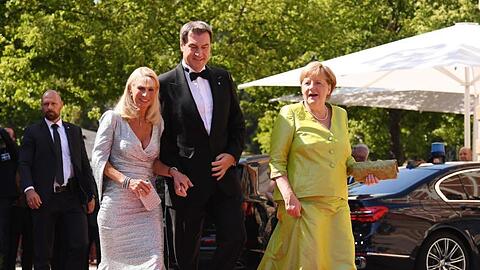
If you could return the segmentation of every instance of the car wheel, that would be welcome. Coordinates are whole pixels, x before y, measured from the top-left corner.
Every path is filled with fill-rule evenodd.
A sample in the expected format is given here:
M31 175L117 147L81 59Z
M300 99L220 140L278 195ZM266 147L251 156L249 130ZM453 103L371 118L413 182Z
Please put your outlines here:
M469 268L470 257L469 252L462 240L456 235L446 232L441 233L436 233L427 239L420 252L416 265L417 265L416 270L440 270L449 269L468 270Z

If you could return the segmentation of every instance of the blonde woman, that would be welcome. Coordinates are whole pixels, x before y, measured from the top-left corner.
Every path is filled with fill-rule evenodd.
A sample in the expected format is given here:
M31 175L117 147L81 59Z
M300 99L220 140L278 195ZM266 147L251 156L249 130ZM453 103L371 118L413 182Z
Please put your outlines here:
M160 112L160 105L158 97L159 85L155 72L147 67L139 67L128 78L124 92L114 110L106 111L100 120L92 156L94 174L97 184L101 204L98 216L98 221L102 256L99 269L164 269L163 262L163 234L162 213L159 206L150 211L145 208L141 201L142 196L148 196L150 192L156 192L154 188L155 182L153 167L156 166L161 175L185 179L186 177L177 170L172 170L158 160L160 137L163 130L163 122Z

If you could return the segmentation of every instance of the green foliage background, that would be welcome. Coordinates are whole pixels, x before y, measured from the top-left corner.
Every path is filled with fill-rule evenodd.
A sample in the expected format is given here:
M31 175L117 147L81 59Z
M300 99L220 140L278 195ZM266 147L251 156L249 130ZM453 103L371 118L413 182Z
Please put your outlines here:
M480 14L477 0L388 0L384 1L368 0L236 0L220 1L208 0L194 1L112 0L108 1L78 0L74 1L44 0L14 1L0 0L0 126L13 126L21 134L26 125L40 117L39 102L42 92L52 88L60 91L65 102L64 119L94 130L101 112L113 106L123 90L128 75L138 66L150 66L159 74L173 68L180 60L178 32L182 24L190 20L205 20L214 27L213 55L210 64L223 67L231 71L237 84L302 66L313 59L324 60L421 33L452 25L456 22L467 21L480 22ZM355 107L349 109L352 143L363 142L369 145L375 158L390 158L393 152L401 161L409 157L426 157L431 141L443 140L452 149L462 144L463 137L462 116L448 114L426 113ZM248 134L247 151L253 153L268 152L270 129L281 104L268 102L271 98L300 92L297 88L257 88L242 89L239 93L247 122ZM393 118L401 129L393 139L388 130ZM391 145L398 140L399 146Z

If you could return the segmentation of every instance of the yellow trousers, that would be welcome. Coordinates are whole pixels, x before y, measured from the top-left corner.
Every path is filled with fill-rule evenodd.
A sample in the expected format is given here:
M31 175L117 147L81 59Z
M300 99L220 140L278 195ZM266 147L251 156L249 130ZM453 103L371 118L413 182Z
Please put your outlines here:
M258 270L328 270L356 270L355 263L355 250L348 201L337 197L309 197L299 199L302 205L301 218L294 218L287 214L283 201L279 201L277 216L279 221L272 235L265 253L259 266Z

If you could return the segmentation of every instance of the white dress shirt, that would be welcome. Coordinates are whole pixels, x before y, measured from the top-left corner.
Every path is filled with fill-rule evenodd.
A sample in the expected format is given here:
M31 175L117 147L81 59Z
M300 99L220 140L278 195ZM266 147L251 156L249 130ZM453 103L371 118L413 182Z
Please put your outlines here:
M187 65L183 59L182 61L182 65L184 68L184 73L194 100L198 111L204 124L204 126L208 134L210 134L211 125L213 110L213 100L210 86L209 81L201 77L199 77L193 81L190 80L189 72L195 72L192 68ZM206 69L204 66L202 70ZM187 68L189 71L187 73Z

